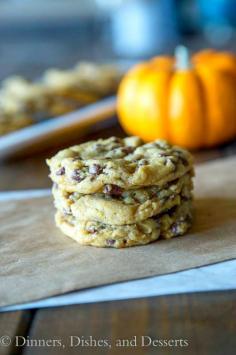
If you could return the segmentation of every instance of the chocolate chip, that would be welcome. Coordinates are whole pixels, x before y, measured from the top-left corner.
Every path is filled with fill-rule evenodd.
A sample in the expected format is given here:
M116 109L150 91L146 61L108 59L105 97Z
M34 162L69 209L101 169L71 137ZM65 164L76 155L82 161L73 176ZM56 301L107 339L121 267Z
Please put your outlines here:
M124 153L127 154L133 153L133 152L135 148L134 147L126 146L128 147L124 147L120 150Z
M103 192L108 195L120 196L122 194L123 190L118 186L114 184L108 184L110 185L105 185Z
M84 179L81 175L81 171L79 169L75 169L72 174L71 177L72 179L78 182L80 182Z
M168 163L168 159L166 157L164 160L164 165L166 166Z
M179 157L181 161L184 166L188 166L189 165L188 161L185 157L181 156Z
M92 175L96 175L94 176L101 174L103 170L103 168L98 164L94 164L90 166L89 167L89 173Z
M56 175L60 176L65 174L65 167L61 167L60 169L56 171Z
M112 246L115 244L115 240L113 239L107 239L106 242L107 245Z

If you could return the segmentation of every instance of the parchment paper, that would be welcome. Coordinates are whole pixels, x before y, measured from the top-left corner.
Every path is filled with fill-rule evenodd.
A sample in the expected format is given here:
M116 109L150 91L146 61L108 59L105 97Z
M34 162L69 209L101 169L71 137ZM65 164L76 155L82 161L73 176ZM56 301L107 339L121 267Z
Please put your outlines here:
M80 289L122 281L169 273L222 261L236 257L236 157L203 164L196 169L197 175L195 182L195 219L194 226L187 235L167 241L159 241L146 246L118 250L79 246L76 242L64 236L56 228L54 224L52 198L46 197L27 200L0 202L0 306L4 306L37 300L46 297Z

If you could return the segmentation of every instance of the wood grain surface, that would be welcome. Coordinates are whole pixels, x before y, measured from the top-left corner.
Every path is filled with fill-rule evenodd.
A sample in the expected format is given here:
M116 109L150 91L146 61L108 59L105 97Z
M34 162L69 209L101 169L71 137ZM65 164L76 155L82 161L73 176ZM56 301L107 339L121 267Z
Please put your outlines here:
M18 350L15 346L15 335L23 336L28 333L32 318L33 312L25 311L17 311L19 312L0 313L0 355L6 355L11 354L18 353Z
M65 347L60 353L65 354L88 354L92 353L111 354L151 354L158 353L167 355L171 353L176 354L188 353L194 355L215 354L213 355L233 354L236 346L235 330L236 318L235 298L236 292L230 292L226 300L222 292L213 293L167 296L142 299L77 306L59 308L52 310L42 310L36 314L31 328L30 337L35 338L52 338L56 336L61 339ZM71 347L71 335L88 338L92 336L96 339L108 339L112 348L101 349L95 348ZM153 346L143 347L141 341L142 336L148 336L154 339L185 339L189 344L185 347L157 347ZM129 347L119 348L116 344L117 339L132 339L136 334L137 340L137 347ZM25 354L29 355L38 353L35 349L26 349ZM46 354L55 354L55 349L51 348ZM147 337L144 341L147 345Z
M165 355L174 354L209 355L231 355L235 353L236 343L235 333L236 329L236 310L235 303L236 291L229 292L217 292L176 295L146 298L145 299L100 303L39 310L29 317L30 312L14 312L0 315L1 329L1 334L9 334L12 340L12 347L0 347L0 355L17 354L29 355L40 354L109 354L161 354ZM31 340L55 340L57 345L41 347L34 346L14 347L15 341L14 335L20 335ZM91 336L95 341L106 339L112 347L78 346L78 338L88 340ZM179 340L176 344L180 344L180 340L184 340L181 346L154 346L155 343L150 344L150 339L171 341L170 344L174 344L173 340ZM125 340L125 347L119 347L119 340ZM132 341L127 344L127 340Z

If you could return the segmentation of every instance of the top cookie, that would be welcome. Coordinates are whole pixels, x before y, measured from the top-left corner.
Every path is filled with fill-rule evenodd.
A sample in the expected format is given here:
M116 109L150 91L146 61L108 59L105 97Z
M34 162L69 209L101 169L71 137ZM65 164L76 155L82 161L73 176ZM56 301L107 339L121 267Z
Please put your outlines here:
M145 144L137 137L128 137L123 139L114 137L106 139L100 139L96 141L92 141L63 150L59 152L53 157L47 160L51 172L50 178L68 192L78 192L84 194L89 194L99 192L105 192L115 196L122 189L127 190L145 186L156 185L160 186L183 175L192 168L192 157L190 153L180 147L172 146L165 141L159 140Z

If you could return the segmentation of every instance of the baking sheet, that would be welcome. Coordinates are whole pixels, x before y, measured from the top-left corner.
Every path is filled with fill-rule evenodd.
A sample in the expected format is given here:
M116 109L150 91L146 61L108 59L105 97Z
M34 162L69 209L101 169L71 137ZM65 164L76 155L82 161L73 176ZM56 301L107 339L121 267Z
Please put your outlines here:
M94 129L94 125L111 120L112 116L114 116L116 107L116 100L115 96L112 96L81 108L76 111L57 117L36 123L32 125L2 136L0 136L0 159L5 159L16 155L28 149L33 149L40 152L40 148L46 149L59 141L65 142L69 136L69 140L80 137Z

